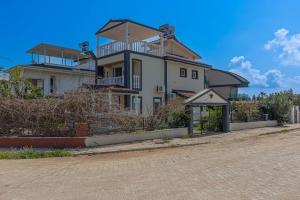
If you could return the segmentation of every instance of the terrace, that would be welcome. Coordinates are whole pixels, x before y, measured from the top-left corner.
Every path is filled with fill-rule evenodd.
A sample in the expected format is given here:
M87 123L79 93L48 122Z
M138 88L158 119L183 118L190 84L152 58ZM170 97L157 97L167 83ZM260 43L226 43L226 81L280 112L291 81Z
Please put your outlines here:
M64 47L57 46L55 45L45 44L41 43L27 51L28 54L31 54L31 63L34 64L41 64L58 66L65 67L74 67L86 63L88 59L86 55L81 54L81 51Z
M102 57L117 53L126 50L130 50L136 52L148 54L156 56L161 56L164 54L163 41L163 33L158 29L154 28L129 20L111 20L106 24L96 33L97 41L97 57ZM159 44L154 44L153 41L159 39L160 40Z

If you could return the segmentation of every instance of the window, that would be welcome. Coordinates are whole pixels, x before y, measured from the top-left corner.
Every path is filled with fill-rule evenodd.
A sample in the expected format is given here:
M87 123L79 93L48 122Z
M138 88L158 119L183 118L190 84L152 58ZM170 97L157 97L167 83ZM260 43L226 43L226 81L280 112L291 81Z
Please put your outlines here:
M198 71L196 70L192 70L192 79L198 79Z
M51 76L50 79L50 93L52 94L56 92L56 80L55 76Z
M136 99L136 96L132 96L132 110L139 114L142 114L142 97L140 96L139 95Z
M134 89L141 90L142 88L142 60L134 59L132 59L132 88Z
M153 114L157 114L158 113L162 103L162 101L161 97L154 97L153 100Z
M118 77L122 76L123 72L121 71L123 71L122 67L115 67L117 68L113 68L113 77Z
M187 69L183 68L180 68L180 77L187 77Z

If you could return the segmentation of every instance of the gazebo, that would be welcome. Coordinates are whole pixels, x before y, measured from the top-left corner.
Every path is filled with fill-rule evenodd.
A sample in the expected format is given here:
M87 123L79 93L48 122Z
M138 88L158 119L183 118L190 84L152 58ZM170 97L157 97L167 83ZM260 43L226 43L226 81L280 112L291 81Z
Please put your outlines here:
M230 102L224 98L212 89L209 88L204 90L185 100L184 104L186 105L187 110L189 110L191 120L189 124L188 131L190 136L194 136L196 131L200 131L200 134L202 134L206 131L217 132L229 132L229 114Z

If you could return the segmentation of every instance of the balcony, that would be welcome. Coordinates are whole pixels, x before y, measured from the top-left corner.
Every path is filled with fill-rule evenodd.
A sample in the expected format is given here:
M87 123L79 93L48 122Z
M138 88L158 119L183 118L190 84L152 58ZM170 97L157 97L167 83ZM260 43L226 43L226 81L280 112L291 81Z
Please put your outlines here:
M104 45L100 46L97 47L97 56L100 57L106 56L126 50L130 50L136 52L144 53L156 56L162 56L163 52L163 51L160 45L157 45L149 42L136 40L131 39L129 42L123 41L114 41Z
M96 33L97 41L97 57L101 57L109 55L120 52L126 50L158 56L163 56L163 33L161 30L129 20L111 20L107 23ZM152 42L159 40L158 44ZM101 42L105 43L100 43L100 39L101 37Z
M124 76L120 76L116 77L111 77L99 79L97 79L97 85L108 86L118 85L119 86L124 86ZM135 89L141 89L141 79L139 75L133 75L132 81L133 80L132 84L132 88Z
M100 79L97 80L97 84L100 85L110 86L111 85L118 85L123 86L124 84L124 76L120 76L116 77L111 77Z

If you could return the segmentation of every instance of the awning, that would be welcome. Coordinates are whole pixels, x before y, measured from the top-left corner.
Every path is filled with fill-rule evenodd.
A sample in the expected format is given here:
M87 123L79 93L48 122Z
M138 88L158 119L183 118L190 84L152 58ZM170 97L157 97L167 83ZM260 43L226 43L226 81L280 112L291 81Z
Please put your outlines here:
M85 58L88 56L81 54L81 51L74 49L63 47L55 45L40 43L42 44L39 44L27 51L27 53L32 54L37 54L50 56L55 57L63 57L65 58L77 60L78 59Z
M133 94L137 94L140 92L136 90L133 90L129 88L122 86L110 86L98 85L84 84L83 86L87 88L93 89L97 89L101 90L108 91L115 93L122 93Z
M193 91L183 90L172 90L172 92L181 97L185 98L189 98L195 95L197 93Z

